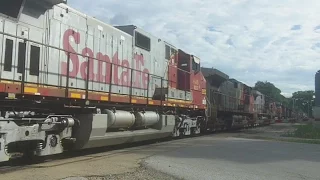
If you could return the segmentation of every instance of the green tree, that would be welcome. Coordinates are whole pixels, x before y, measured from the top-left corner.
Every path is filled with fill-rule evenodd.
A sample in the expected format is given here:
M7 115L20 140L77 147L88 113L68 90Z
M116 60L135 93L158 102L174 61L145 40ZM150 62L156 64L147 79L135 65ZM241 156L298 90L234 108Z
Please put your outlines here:
M312 90L308 90L306 91L299 91L295 92L292 94L292 98L290 98L290 106L307 114L308 115L312 115L312 108L314 105L314 98L315 92Z
M286 106L290 105L289 104L289 102L287 98L282 95L281 94L281 90L274 85L273 83L267 81L263 82L262 81L258 81L255 85L254 89L266 95L266 103L268 103L272 101L276 101L281 103Z
M314 98L313 98L315 94L314 91L310 90L306 91L298 91L293 93L291 98L287 98L282 95L281 94L281 90L278 88L272 83L267 81L263 82L262 81L258 81L253 89L258 91L266 95L266 103L268 103L272 101L280 102L281 103L285 106L293 109L297 112L302 112L308 115L312 115L312 108L314 105Z

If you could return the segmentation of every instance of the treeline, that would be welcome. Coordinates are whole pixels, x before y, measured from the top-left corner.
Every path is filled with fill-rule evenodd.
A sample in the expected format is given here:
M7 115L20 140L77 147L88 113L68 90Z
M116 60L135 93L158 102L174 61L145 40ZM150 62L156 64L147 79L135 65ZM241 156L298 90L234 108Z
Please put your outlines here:
M292 93L292 97L288 98L284 97L281 93L281 90L274 85L273 83L265 81L266 82L258 81L253 89L258 91L266 95L266 103L268 103L272 101L280 102L281 103L285 106L295 110L296 111L303 112L309 115L312 115L312 108L314 104L314 94L315 94L313 90L303 91L299 91Z

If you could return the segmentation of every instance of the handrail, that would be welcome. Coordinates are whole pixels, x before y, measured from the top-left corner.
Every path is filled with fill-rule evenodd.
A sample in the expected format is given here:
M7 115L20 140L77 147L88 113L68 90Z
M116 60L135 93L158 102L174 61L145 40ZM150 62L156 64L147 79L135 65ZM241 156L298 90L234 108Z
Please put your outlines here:
M100 61L108 64L115 65L119 67L126 68L130 70L134 70L134 71L143 73L143 71L142 70L138 70L128 67L121 65L115 64L111 62L110 63L96 58L94 57L89 57L91 56L81 54L76 52L72 52L64 49L58 48L60 47L51 46L51 45L40 42L39 42L25 38L20 37L16 35L14 35L0 31L0 34L14 38L21 39L19 40L24 40L24 42L29 42L37 44L43 46L51 48L68 53L80 56L84 58L88 58L94 60ZM177 67L177 70L191 74L190 72L184 70ZM154 74L153 74L152 75L160 78L162 77Z

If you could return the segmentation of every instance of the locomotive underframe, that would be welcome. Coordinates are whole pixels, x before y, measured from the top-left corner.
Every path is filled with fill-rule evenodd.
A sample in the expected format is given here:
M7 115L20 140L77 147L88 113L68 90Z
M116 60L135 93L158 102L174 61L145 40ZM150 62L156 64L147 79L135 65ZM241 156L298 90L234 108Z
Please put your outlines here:
M200 134L201 130L205 123L204 111L200 109L195 109L161 106L152 106L111 102L103 103L96 101L90 101L90 107L87 100L77 100L65 98L58 101L54 98L30 95L16 95L14 99L8 99L8 93L1 93L3 99L0 103L1 112L0 127L0 161L6 161L16 156L29 155L44 156L62 153L64 151L107 146L170 137L176 137ZM119 126L113 129L109 114L103 113L103 110L108 110L116 113L118 111L132 116L133 122L127 127L122 123L127 123L127 119L123 116L117 119ZM156 116L146 116L143 122L138 123L138 118L137 113L143 114L148 112ZM150 120L155 117L154 121Z

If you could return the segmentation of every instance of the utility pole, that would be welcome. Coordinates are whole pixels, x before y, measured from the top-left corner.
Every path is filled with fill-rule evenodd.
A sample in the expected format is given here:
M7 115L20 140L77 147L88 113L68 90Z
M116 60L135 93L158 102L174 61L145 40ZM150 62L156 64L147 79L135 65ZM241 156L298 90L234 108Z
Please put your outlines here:
M293 108L294 110L295 101L294 97L293 100Z
M293 102L292 113L294 113L295 117L296 116L295 105L295 98L292 98ZM294 115L292 115L292 116L293 116Z
M308 109L308 114L307 114L309 118L310 116L309 110L310 102L309 100L308 104L308 108L307 111Z

